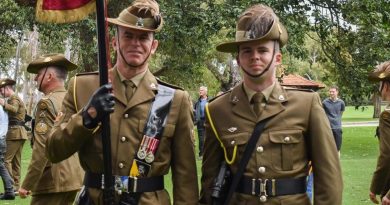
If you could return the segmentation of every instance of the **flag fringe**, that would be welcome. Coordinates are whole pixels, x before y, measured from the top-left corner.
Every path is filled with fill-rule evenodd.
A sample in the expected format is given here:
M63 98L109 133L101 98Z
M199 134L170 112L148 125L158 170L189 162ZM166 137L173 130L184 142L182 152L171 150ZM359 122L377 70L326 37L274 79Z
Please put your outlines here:
M39 0L37 1L36 14L36 18L38 22L43 23L69 23L78 21L83 19L87 16L92 12L96 10L96 4L95 0L91 1L82 7L76 9L68 10L42 10L43 0Z

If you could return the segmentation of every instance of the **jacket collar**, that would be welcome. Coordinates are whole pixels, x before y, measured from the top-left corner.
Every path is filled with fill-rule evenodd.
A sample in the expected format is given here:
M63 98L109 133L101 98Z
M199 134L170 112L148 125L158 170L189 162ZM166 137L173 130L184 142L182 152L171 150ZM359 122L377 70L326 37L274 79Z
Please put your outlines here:
M244 90L243 83L235 87L234 87L230 95L230 101L232 104L232 111L237 115L250 121L257 122L273 116L285 110L285 108L283 105L284 102L288 101L288 97L286 92L279 83L276 83L273 90L261 115L258 119L254 112L253 112L249 101Z

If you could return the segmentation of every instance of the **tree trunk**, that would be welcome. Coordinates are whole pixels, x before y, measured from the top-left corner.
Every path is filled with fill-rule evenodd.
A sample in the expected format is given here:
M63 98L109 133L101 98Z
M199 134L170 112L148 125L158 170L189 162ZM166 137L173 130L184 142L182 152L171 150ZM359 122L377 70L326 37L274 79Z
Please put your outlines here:
M381 111L381 103L382 101L380 95L377 93L376 92L373 96L373 100L374 108L373 118L379 118Z

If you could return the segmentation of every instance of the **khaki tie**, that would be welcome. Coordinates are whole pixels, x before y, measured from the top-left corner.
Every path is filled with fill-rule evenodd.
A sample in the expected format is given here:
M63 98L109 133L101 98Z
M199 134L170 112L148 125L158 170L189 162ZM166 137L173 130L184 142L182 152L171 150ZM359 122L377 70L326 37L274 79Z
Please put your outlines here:
M125 92L126 97L128 102L129 102L132 97L136 87L134 83L130 80L125 80L124 83L126 87Z
M264 95L260 92L257 93L252 97L253 109L255 113L258 116L256 117L260 117L262 110L262 106L261 104L264 98Z

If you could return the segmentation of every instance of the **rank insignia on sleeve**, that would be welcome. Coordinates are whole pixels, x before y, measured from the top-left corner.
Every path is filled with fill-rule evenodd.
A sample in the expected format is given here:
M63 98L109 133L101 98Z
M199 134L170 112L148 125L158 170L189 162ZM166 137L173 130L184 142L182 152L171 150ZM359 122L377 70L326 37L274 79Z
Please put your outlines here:
M40 134L45 134L48 130L48 126L47 124L43 122L40 122L36 125L35 130L36 132Z
M389 119L390 116L388 112L383 112L381 116L382 119Z
M42 111L43 110L47 109L47 107L46 103L41 102L39 105L39 107Z

